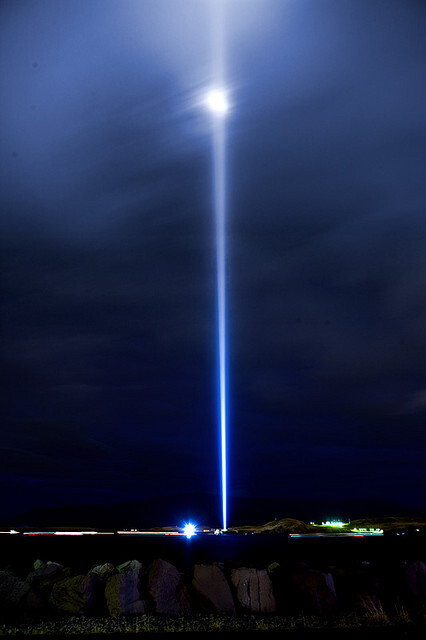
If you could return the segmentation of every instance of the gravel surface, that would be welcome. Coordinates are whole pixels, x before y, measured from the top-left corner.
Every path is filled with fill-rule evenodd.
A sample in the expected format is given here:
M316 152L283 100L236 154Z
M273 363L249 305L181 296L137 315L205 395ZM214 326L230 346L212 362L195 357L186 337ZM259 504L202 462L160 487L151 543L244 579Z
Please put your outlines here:
M233 632L251 632L292 631L296 632L301 631L349 631L358 630L364 633L368 629L382 630L402 629L401 625L396 625L392 620L375 622L356 616L348 616L331 620L312 616L289 617L277 616L246 616L236 617L213 615L204 615L181 618L174 618L151 615L141 615L137 616L107 617L91 617L77 616L17 625L0 625L0 635L49 635L53 636L99 634L157 633L175 632L179 633ZM414 624L403 626L407 632L414 629Z

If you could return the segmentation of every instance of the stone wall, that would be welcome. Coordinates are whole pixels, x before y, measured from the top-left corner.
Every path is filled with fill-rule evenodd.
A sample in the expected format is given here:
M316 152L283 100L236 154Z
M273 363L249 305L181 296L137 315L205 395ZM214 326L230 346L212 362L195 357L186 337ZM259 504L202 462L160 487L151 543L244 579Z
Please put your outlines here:
M389 564L386 569L378 569L368 562L360 562L344 568L335 566L319 569L305 563L284 567L274 563L267 567L235 567L230 563L196 564L184 574L166 560L158 559L146 565L134 559L117 566L107 563L93 567L85 573L75 574L72 569L53 562L36 561L33 568L26 576L18 575L9 570L0 571L0 614L3 621L14 620L30 621L37 618L74 615L113 616L144 614L154 614L177 617L208 613L236 616L243 614L318 615L329 616L344 612L380 611L387 607L403 606L420 615L426 614L426 564L422 561Z

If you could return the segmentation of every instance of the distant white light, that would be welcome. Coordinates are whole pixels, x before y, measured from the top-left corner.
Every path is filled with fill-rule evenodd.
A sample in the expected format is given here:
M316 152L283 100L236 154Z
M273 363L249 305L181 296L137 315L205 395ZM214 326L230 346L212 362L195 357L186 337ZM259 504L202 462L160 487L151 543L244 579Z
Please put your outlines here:
M196 535L196 529L195 525L191 523L187 523L184 527L183 532L187 539L189 539L195 535Z
M219 89L215 89L210 91L207 95L205 101L206 105L209 109L214 114L218 116L224 116L229 110L230 106L228 101L227 96L225 91Z

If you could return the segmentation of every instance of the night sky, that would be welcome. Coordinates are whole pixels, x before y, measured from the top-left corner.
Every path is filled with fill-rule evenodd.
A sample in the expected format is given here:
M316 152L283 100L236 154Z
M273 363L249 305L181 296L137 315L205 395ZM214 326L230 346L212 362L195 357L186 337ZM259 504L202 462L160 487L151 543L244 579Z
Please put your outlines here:
M1 107L2 413L1 453L2 517L40 506L107 503L195 491L215 494L219 489L217 399L215 258L210 120L198 100L212 80L212 18L208 0L0 0ZM426 464L426 3L420 0L226 0L225 67L232 108L228 118L228 281L231 523L233 496L270 496L285 498L385 498L409 507L424 507Z

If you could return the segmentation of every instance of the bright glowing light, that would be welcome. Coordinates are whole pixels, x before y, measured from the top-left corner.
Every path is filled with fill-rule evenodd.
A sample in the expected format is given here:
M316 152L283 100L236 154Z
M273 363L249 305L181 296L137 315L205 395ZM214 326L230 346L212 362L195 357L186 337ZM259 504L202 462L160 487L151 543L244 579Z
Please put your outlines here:
M183 532L187 539L189 539L195 535L196 535L196 529L195 525L191 523L186 523L183 529Z
M334 521L327 521L324 523L323 521L322 525L334 527L341 527L345 526L346 523L345 523L341 521L336 521L332 520Z
M205 102L208 108L212 111L214 115L220 116L224 116L229 110L229 104L225 90L217 89L211 91L207 94Z

